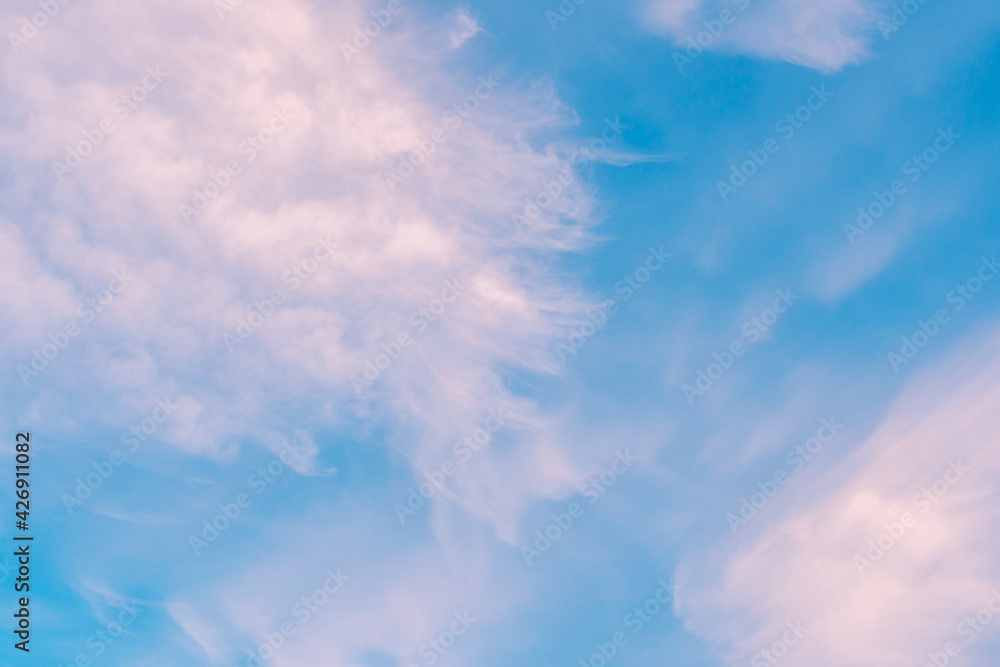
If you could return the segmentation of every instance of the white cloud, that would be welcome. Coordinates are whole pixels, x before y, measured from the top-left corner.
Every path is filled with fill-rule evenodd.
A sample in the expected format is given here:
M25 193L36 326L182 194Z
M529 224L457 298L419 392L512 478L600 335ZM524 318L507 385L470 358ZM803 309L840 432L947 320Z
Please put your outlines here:
M473 37L482 31L482 27L476 19L465 9L461 9L452 14L453 27L449 32L449 42L452 48L459 48L469 39Z
M545 138L573 121L548 86L512 81L484 66L481 78L457 78L433 43L422 61L419 37L429 35L415 13L399 13L392 27L348 58L341 47L367 19L361 3L238 6L221 20L203 0L148 3L124 8L104 0L56 17L2 69L3 89L21 91L0 132L2 150L21 177L13 201L24 205L8 211L0 277L14 289L4 291L3 354L25 366L53 332L78 319L77 304L103 290L113 271L123 266L136 278L30 384L28 396L37 397L50 386L79 393L86 377L85 403L129 427L161 396L181 400L183 410L159 434L184 450L225 459L241 438L273 446L296 430L335 430L362 421L388 423L410 442L414 459L442 460L452 442L502 401L511 407L514 422L537 423L531 403L513 400L498 378L507 366L553 371L551 344L566 322L588 305L570 280L544 269L555 252L583 248L594 220L591 197L575 174L530 229L516 234L510 218L570 166L566 154ZM358 399L350 382L402 331L415 340ZM61 183L51 167L105 119L115 127ZM165 78L123 119L114 112L116 101L143 81L149 67L162 69ZM448 279L462 282L463 294L419 332L410 314L433 307ZM225 186L191 225L183 222L178 205L195 206L194 190L213 190L212 178ZM226 341L259 308L268 316L232 354ZM477 21L459 11L448 29L462 42L480 30ZM385 175L413 156L421 163L391 188ZM32 405L39 415L59 409L39 398ZM544 479L521 491L530 494L554 484ZM333 248L310 265L321 240ZM276 306L264 303L279 288L285 300ZM315 397L314 409L288 398ZM304 267L314 267L307 281L294 276ZM102 49L92 49L93 35L102 34ZM240 173L219 176L234 161Z
M99 293L121 266L135 277L29 385L21 414L53 424L66 412L129 428L149 416L157 398L169 398L180 406L155 436L182 451L230 463L246 441L276 451L293 439L317 460L295 468L304 475L324 474L322 433L354 438L376 427L411 459L416 475L452 456L452 444L502 403L509 415L503 454L491 452L507 480L499 483L488 465L471 465L457 482L463 516L436 529L442 544L467 539L471 528L495 546L496 535L513 542L521 514L534 498L564 495L580 474L547 436L551 424L531 402L514 397L501 380L510 368L556 372L553 344L588 304L574 280L550 270L555 254L586 247L595 218L592 197L572 170L563 133L575 120L544 82L515 82L484 66L481 79L454 76L439 41L447 31L456 47L480 30L467 13L432 29L407 12L348 60L341 47L368 18L360 2L238 6L222 20L204 0L158 1L129 6L99 0L55 18L15 59L5 59L0 86L20 94L0 129L0 146L19 177L6 207L0 278L10 287L0 297L5 326L0 348L16 367L78 316L76 305ZM329 617L357 632L335 640L318 623L276 660L287 661L299 651L348 660L370 646L406 657L470 599L435 549L429 557L410 550L402 564L358 554L354 562L372 561L369 581L387 582L382 592L363 584L346 612L329 609ZM191 590L162 590L170 617L212 661L220 661L280 621L287 590L248 592L235 583L210 588L198 580ZM317 539L312 517L279 543L296 545L280 562L312 552L325 566L342 533ZM116 126L61 183L51 167L108 116ZM358 398L351 383L402 331L414 340ZM124 119L113 114L114 103L146 77L146 66L161 67L167 77ZM562 191L525 231L516 232L510 219L563 173ZM215 178L225 187L190 225L177 208ZM262 308L264 321L230 354L224 337ZM390 188L385 175L428 144L434 148L408 176ZM262 578L247 575L269 557L249 554L225 571L257 587ZM458 280L463 292L438 315L434 309L446 282ZM113 508L100 510L103 519L149 522L147 514ZM304 571L281 582L308 591L318 584ZM435 314L425 329L410 317L422 309ZM192 475L179 457L170 457L177 478ZM63 430L85 432L92 424L61 421ZM481 551L462 556L473 567L485 567ZM277 306L264 303L278 288L285 296ZM381 519L396 520L388 497ZM51 396L73 396L71 411ZM232 160L241 173L219 177ZM267 145L248 150L251 134ZM496 590L477 599L502 600Z
M671 37L680 50L696 45L692 49L727 50L779 59L824 71L837 70L848 64L857 63L867 55L867 34L876 16L872 3L861 0L832 0L828 2L815 2L811 0L781 0L761 6L751 0L738 0L716 4L697 0L647 0L643 15L655 30Z
M687 558L679 571L687 588L680 607L688 628L719 648L728 660L747 660L782 637L785 621L801 621L810 631L782 659L782 665L821 667L843 665L921 664L927 652L940 652L948 641L955 641L968 653L970 648L956 626L985 606L1000 578L1000 557L992 528L1000 518L996 502L991 502L1000 474L997 434L1000 430L1000 414L994 408L1000 397L995 380L1000 370L1000 350L993 330L984 343L968 345L948 363L924 372L902 393L883 422L852 455L827 472L810 470L768 505L737 537L728 535L709 552ZM870 568L854 558L868 558L869 540L878 541L888 523L897 534L894 543ZM897 525L908 512L916 523L900 534ZM960 477L949 469L960 464L970 469ZM996 627L975 641L988 642ZM915 498L929 489L933 499Z

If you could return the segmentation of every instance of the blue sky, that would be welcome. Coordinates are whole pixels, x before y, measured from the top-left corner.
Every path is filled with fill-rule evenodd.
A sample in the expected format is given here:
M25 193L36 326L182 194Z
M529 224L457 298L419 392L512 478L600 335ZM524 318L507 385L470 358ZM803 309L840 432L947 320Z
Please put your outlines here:
M998 7L982 2L636 0L622 3L582 2L428 3L156 1L133 7L91 0L61 6L35 32L21 23L39 7L29 2L0 12L9 31L2 69L0 240L3 457L13 478L13 433L33 433L33 658L42 664L405 667L439 665L922 666L942 654L953 664L992 666L1000 648L1000 542L996 541L1000 351ZM28 660L6 643L4 665ZM2 586L12 586L11 563L0 560ZM874 214L868 229L858 228L859 209Z

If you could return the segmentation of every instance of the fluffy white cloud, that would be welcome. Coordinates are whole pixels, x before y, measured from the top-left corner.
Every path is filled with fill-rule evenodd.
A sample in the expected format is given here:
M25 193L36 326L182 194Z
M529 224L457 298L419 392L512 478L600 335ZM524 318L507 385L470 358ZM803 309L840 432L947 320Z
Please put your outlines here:
M239 439L278 444L297 428L335 430L361 421L390 424L415 462L440 461L450 454L453 441L479 424L487 409L506 404L512 426L539 423L532 404L514 399L500 381L506 368L554 371L553 342L588 305L570 280L548 269L553 255L587 245L593 203L555 137L573 120L547 85L507 80L503 72L484 67L481 76L454 75L442 37L451 31L452 47L476 34L479 25L463 11L432 27L409 2L373 18L360 2L243 4L218 14L210 1L155 2L126 7L104 0L65 9L3 62L2 86L12 101L3 115L0 145L18 179L7 189L0 279L11 287L0 296L6 327L0 337L3 353L25 368L72 321L80 331L37 376L25 372L26 395L40 415L59 411L46 397L87 387L84 405L127 427L146 414L155 398L172 396L183 406L159 435L188 451L225 458ZM542 201L540 213L520 230L511 221L531 201ZM111 302L100 303L114 271L126 271ZM550 478L516 490L529 496L560 484ZM490 497L490 507L519 506L525 499ZM76 308L95 298L91 320ZM7 11L0 20L14 26L18 17ZM398 350L400 334L413 344Z
M719 647L729 660L750 660L783 639L787 622L801 622L808 631L781 658L781 664L792 666L923 664L928 652L939 653L951 642L968 654L997 634L1000 616L980 634L962 622L988 605L1000 581L1000 554L992 537L1000 513L993 497L1000 474L997 434L1000 430L1000 414L992 408L1000 399L996 378L1000 370L1000 350L994 330L983 344L966 345L962 354L914 379L879 426L856 451L829 470L795 480L735 537L729 536L708 553L686 560L679 575L687 587L680 608L690 629Z

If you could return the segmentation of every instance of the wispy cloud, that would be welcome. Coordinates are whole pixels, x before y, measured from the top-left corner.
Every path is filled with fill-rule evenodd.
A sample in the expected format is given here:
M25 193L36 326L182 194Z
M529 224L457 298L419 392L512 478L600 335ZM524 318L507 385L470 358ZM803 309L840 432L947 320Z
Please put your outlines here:
M460 9L452 14L453 27L449 31L449 41L452 48L459 48L467 41L482 31L482 27L475 17L466 9Z
M860 62L868 53L868 41L878 15L873 4L864 0L836 0L818 3L810 0L781 0L773 3L759 4L753 0L736 0L732 2L712 3L701 0L648 0L643 15L654 30L670 37L680 51L688 50L692 55L705 50L727 50L778 59L824 71L838 70L846 65Z

